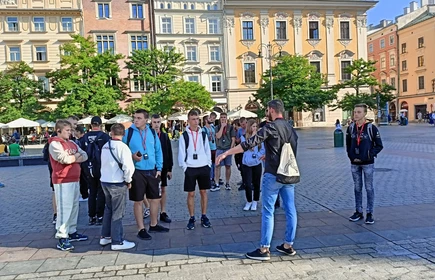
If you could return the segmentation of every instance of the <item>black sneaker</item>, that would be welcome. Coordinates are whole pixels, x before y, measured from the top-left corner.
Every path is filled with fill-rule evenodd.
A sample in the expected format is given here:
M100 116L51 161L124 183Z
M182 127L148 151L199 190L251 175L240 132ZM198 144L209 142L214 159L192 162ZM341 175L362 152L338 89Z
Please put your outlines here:
M211 186L217 185L216 184L216 183L214 179L211 179Z
M150 215L150 209L148 208L147 207L144 211L144 217L143 215L144 219L145 219L149 217Z
M245 256L250 259L264 261L270 260L270 253L271 252L267 251L263 253L262 253L260 249L258 249L252 252L248 253L247 252Z
M238 188L238 191L242 191L245 190L245 185L243 184L239 186L241 187Z
M62 238L58 240L57 248L63 251L69 251L74 249L74 247L70 242L68 238Z
M367 213L365 223L368 224L374 224L373 214L371 213Z
M219 185L224 185L224 183L222 179L219 179Z
M97 218L95 217L89 217L89 225L95 225L97 221Z
M293 256L297 253L296 252L292 246L289 247L291 248L286 249L284 246L284 244L277 246L276 249L278 252L291 256Z
M169 232L169 228L166 228L158 224L154 225L156 226L150 226L149 228L149 232Z
M225 188L227 190L231 190L231 187L229 183L226 183Z
M53 215L52 223L55 224L56 224L57 218L57 214L56 213L54 214Z
M150 236L149 233L145 230L147 229L143 229L139 231L137 236L139 239L146 240L151 240L152 238L151 234Z
M103 223L103 217L98 217L96 223L96 225L102 225Z
M212 186L210 190L212 192L220 191L220 185L216 184L217 185Z
M350 218L349 216L349 220L355 222L360 220L364 218L363 213L358 212L356 211Z
M84 241L88 240L88 236L80 234L76 232L72 234L69 234L69 241Z
M160 221L167 223L171 223L171 220L167 214L168 213L163 212L161 213L160 214Z
M195 223L196 221L194 217L192 218L190 218L188 223L187 225L187 229L189 230L193 230L195 227Z
M211 226L211 224L207 216L203 215L201 218L201 223L202 227L206 228L210 228Z

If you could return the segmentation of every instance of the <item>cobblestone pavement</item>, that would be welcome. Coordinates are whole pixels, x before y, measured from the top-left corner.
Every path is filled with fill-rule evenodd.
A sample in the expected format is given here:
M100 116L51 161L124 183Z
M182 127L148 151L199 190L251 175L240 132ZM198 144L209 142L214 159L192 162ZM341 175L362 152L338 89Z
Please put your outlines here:
M376 163L375 187L376 193L375 224L370 226L360 223L350 223L347 219L353 208L353 189L349 165L344 148L333 148L332 131L325 129L313 129L299 130L298 158L302 174L302 181L297 187L297 203L299 223L295 248L299 251L296 257L281 257L276 251L271 262L263 263L252 262L244 259L242 254L256 248L259 239L260 213L241 211L244 204L244 192L237 192L236 183L241 179L234 168L232 182L233 190L209 194L209 215L214 228L209 229L197 228L193 231L185 230L187 215L185 200L186 196L182 190L182 173L178 167L174 168L174 179L170 181L168 203L169 215L176 221L170 224L171 232L163 234L155 234L152 241L140 241L135 237L136 231L130 204L125 219L126 239L136 241L138 245L135 249L120 253L98 246L99 227L87 227L87 204L81 202L79 228L91 237L89 241L77 243L75 252L67 253L54 249L54 231L51 222L51 191L48 185L48 169L44 166L0 169L0 180L7 185L0 190L0 279L84 279L89 278L122 279L166 278L177 279L336 279L435 279L435 255L435 190L432 186L432 172L435 162L434 128L423 125L380 127L385 147ZM285 219L281 210L277 210L273 246L280 244L285 226ZM197 213L199 213L199 202L197 197Z

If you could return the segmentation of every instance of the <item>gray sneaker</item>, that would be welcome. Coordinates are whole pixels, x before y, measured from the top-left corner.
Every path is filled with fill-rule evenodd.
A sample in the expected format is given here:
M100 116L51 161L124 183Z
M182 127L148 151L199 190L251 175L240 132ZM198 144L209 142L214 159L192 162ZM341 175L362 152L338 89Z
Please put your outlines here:
M216 184L217 185L212 186L210 190L212 192L220 191L220 185Z

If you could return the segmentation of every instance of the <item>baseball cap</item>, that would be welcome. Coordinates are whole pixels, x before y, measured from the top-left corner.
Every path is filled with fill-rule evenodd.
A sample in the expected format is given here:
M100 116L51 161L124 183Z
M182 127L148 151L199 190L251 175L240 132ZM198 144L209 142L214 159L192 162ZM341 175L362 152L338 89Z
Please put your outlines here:
M94 116L91 120L91 124L101 125L102 123L102 121L100 117L96 116Z

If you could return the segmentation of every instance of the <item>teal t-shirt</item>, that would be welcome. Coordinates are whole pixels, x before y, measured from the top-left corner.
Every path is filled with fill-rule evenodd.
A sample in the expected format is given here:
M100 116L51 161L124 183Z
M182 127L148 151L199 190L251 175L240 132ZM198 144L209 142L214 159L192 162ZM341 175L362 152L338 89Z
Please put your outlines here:
M208 128L205 126L202 128L204 132L208 133L207 134L210 146L210 150L214 151L215 150L217 149L216 142L216 133L215 129L213 125L211 125L210 128Z
M9 155L12 156L20 156L20 148L19 144L15 143L9 145Z

